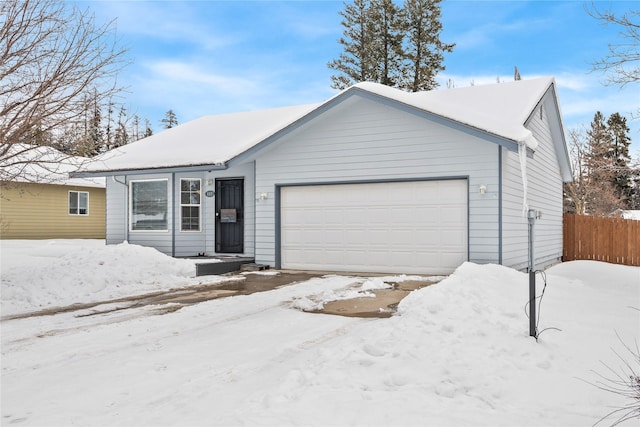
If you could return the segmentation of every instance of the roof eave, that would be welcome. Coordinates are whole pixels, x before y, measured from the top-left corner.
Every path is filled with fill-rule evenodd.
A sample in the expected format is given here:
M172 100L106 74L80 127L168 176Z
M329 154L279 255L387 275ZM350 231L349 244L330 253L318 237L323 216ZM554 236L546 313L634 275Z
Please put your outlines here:
M222 163L190 165L179 165L167 167L133 168L114 169L90 171L82 171L70 173L69 176L73 178L83 178L101 176L137 175L151 174L170 173L189 171L215 171L228 169L227 161Z

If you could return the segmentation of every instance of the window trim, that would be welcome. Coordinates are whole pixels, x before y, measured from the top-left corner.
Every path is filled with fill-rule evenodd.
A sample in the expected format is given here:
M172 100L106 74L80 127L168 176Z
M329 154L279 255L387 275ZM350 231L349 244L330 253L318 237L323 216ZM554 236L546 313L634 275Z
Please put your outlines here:
M186 233L197 233L202 231L202 178L187 178L180 178L179 183L179 225L180 223L179 231ZM186 181L199 181L200 203L198 204L182 204L182 181ZM198 229L196 230L188 229L190 230L184 230L182 227L182 207L198 207L199 211L198 220Z
M70 216L89 216L89 208L90 204L89 199L89 191L70 190L68 191L67 208L67 214ZM76 206L77 213L71 213L71 209L70 202L71 193L77 193L77 208ZM80 205L80 193L86 193L86 213L80 213L81 206Z
M170 200L169 179L167 178L157 178L155 179L137 179L128 181L128 199L129 203L128 212L128 224L129 232L138 233L167 233L170 228L171 213L170 206L171 198ZM162 229L133 229L133 193L132 189L134 183L143 182L157 182L159 181L164 181L167 195L166 208L167 215L166 228Z

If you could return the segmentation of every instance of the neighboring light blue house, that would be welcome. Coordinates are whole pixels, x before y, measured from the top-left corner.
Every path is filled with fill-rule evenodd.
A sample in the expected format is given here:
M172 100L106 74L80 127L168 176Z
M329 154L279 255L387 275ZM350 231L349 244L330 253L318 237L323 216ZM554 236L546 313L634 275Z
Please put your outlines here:
M276 268L339 271L440 274L450 272L464 261L501 264L519 269L526 268L528 255L526 207L543 212L536 224L535 251L538 267L559 261L562 253L562 185L572 177L554 79L550 77L489 85L411 93L372 83L361 83L343 91L324 103L223 115L207 116L111 151L89 166L80 176L107 176L107 243L128 242L153 247L172 256L220 255L225 254L247 256Z

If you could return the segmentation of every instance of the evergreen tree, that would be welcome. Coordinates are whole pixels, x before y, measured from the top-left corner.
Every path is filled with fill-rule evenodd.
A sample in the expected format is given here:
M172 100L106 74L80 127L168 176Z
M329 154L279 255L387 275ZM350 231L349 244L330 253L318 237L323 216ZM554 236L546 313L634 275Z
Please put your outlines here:
M617 194L625 203L628 208L633 198L633 184L634 173L630 165L631 160L629 154L629 148L631 140L628 134L631 131L627 125L626 118L616 112L611 115L607 121L608 131L610 135L611 143L607 155L611 162L615 172L612 182Z
M115 134L114 136L113 147L109 148L116 148L124 145L128 143L129 136L127 130L126 124L127 120L126 110L124 106L121 106L119 110L118 116L118 120L116 124Z
M163 124L164 129L169 129L174 127L178 125L178 121L176 115L171 108L166 113L164 118L161 120L162 126Z
M338 41L344 48L338 59L328 62L328 67L337 71L331 78L333 88L343 89L361 81L371 81L412 91L428 90L437 86L434 75L443 70L444 52L451 52L455 45L442 43L439 38L442 27L440 20L440 0L405 0L403 7L398 7L393 0L355 0L352 4L345 3L345 10L340 12L342 17L343 35Z
M65 129L66 138L71 138L73 134L73 140L68 140L66 144L68 148L60 151L73 155L87 157L93 157L103 152L108 148L105 145L102 118L102 111L97 90L94 90L90 96L86 96L84 102L84 115L82 123L78 126L72 124Z
M143 136L143 138L146 137L153 135L153 131L150 120L146 118L144 120L145 126L145 130Z
M514 66L514 81L517 81L521 80L521 76L517 66Z
M640 197L636 183L638 176L638 171L632 167L629 152L630 139L628 135L629 129L626 123L626 119L618 113L613 113L607 120L601 112L597 112L586 133L585 141L578 145L574 144L572 151L579 149L582 167L577 173L574 165L574 173L580 174L574 177L574 183L565 187L565 193L572 199L570 205L575 207L576 211L594 215L607 215L616 210L633 208ZM576 156L573 152L574 161L576 161Z
M587 159L587 163L589 170L589 175L599 180L603 179L608 180L609 176L605 176L611 171L606 166L606 161L611 144L610 135L607 129L605 118L602 112L596 112L587 132L589 141L588 145L589 147Z
M621 207L621 202L616 192L612 183L615 173L608 158L608 154L611 143L611 137L606 125L606 117L599 111L595 113L589 128L586 133L586 148L585 158L586 168L583 170L586 175L584 179L584 185L588 186L585 192L587 196L584 201L585 205L585 211L587 214L605 216Z
M343 89L361 81L378 81L377 70L372 48L373 38L373 31L369 0L356 0L351 4L345 4L345 10L339 12L343 19L341 23L344 28L344 36L339 39L339 43L344 47L344 51L340 54L339 58L328 63L328 67L339 72L339 74L331 76L332 88Z
M136 141L140 139L140 128L139 130L140 123L140 119L138 115L134 114L131 121L131 127L130 138L132 141Z
M435 77L438 72L446 69L442 64L444 60L444 52L452 52L455 44L445 44L440 39L440 34L442 30L441 16L439 4L441 0L405 0L404 7L406 18L406 45L404 51L405 64L404 75L405 79L401 87L412 92L430 90L438 86Z
M401 80L402 69L401 65L404 57L403 44L403 37L406 31L406 19L404 11L400 8L391 0L371 0L370 16L372 27L372 32L371 49L374 63L377 67L377 81L388 86L398 86Z

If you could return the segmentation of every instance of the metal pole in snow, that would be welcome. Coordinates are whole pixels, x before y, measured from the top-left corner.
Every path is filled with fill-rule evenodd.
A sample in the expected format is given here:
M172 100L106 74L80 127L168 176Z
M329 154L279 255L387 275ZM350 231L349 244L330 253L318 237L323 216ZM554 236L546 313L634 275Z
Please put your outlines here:
M535 235L534 230L535 222L537 213L535 209L528 209L528 228L529 258L529 330L530 336L537 338L536 323L536 294L535 271L534 240Z

